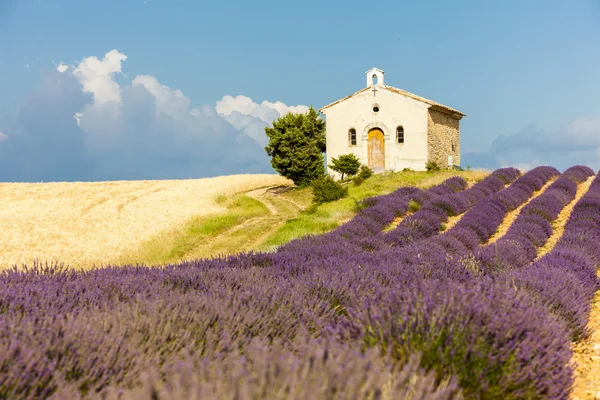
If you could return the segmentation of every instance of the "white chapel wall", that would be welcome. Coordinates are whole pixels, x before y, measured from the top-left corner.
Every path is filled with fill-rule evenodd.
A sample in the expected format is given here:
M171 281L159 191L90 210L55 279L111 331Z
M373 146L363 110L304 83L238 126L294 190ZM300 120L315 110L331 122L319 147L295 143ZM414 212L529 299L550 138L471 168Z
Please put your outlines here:
M414 170L424 170L427 156L428 105L396 93L390 92L382 87L378 87L374 97L371 87L366 91L324 110L326 116L327 164L330 165L333 157L338 157L343 154L354 153L364 164L368 164L368 147L367 132L369 128L377 126L383 129L385 136L385 169L397 171L407 168ZM357 146L349 146L348 132L351 127L357 131ZM404 144L398 144L396 140L396 129L400 124L404 129ZM373 105L378 105L379 112L373 112ZM336 174L328 168L329 174Z

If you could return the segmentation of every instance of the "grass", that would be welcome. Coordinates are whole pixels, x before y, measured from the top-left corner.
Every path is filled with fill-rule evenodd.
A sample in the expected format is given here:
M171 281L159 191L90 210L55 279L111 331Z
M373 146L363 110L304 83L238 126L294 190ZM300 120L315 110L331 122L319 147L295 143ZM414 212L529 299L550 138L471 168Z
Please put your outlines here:
M226 206L227 212L221 215L215 215L195 217L188 221L183 225L159 234L141 244L137 249L125 253L115 260L114 264L123 265L141 263L149 265L161 265L178 262L198 249L207 247L214 238L238 227L237 232L250 233L240 229L240 225L252 218L268 215L268 209L263 203L243 194L239 194L229 199L220 197L215 200Z

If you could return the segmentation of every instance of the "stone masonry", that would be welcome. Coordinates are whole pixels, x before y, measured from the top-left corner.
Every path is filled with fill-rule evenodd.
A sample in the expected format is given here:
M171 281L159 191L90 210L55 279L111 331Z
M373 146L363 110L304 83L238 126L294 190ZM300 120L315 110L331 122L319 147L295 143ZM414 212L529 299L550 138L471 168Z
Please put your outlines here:
M436 161L444 168L448 166L448 156L452 155L454 165L460 165L460 144L459 119L458 119L447 113L430 108L428 111L428 136L427 140L428 154L428 161Z

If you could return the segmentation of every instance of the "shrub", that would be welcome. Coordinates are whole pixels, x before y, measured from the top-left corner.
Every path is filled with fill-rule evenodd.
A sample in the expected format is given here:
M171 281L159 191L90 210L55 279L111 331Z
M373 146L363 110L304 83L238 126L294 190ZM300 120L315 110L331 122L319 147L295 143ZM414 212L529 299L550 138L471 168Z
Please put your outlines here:
M332 157L332 164L328 166L334 171L341 173L341 180L343 181L345 173L349 176L355 175L359 170L360 164L360 160L353 154L345 154L339 156L337 159Z
M413 200L411 200L408 205L411 212L415 212L419 210L421 208L421 204Z
M360 170L358 174L358 177L363 178L361 179L365 180L369 178L373 175L373 170L366 165L364 165L364 164L360 166Z
M318 113L311 107L307 113L289 113L272 122L272 127L265 127L265 132L270 141L265 148L266 153L271 159L271 165L278 173L294 182L297 186L304 187L309 186L312 181L323 176L325 172L323 157L323 153L326 149L325 126L323 119L319 118Z
M441 166L438 162L434 161L428 161L425 166L427 172L437 172L441 170Z
M327 175L326 177L313 181L312 185L313 189L313 203L321 203L333 201L346 197L348 193L348 189L344 187L339 183L333 180L333 178Z
M379 347L390 352L400 362L415 353L422 353L421 365L425 370L434 371L442 378L449 371L455 372L466 398L562 398L572 383L572 367L566 366L571 355L565 323L547 313L545 307L521 291L511 290L509 286L489 281L466 285L451 282L425 281L412 284L410 290L399 288L391 292L389 296L360 309L349 310L349 315L340 325L339 336L347 343L360 343L365 348Z

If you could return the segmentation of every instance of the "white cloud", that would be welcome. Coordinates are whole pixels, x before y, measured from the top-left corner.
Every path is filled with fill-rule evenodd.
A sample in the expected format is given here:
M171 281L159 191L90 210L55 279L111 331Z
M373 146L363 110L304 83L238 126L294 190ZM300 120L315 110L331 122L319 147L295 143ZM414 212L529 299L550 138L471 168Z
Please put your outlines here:
M303 105L289 106L280 101L256 103L249 97L241 95L234 97L227 95L217 102L215 107L205 106L198 108L190 108L190 99L179 89L172 89L160 83L155 77L148 75L138 75L132 80L131 88L141 87L153 97L155 105L155 115L164 114L177 119L182 119L189 115L197 118L220 117L227 121L243 135L249 137L262 146L266 145L267 139L264 128L274 120L289 112L306 113L310 108ZM94 106L106 107L107 103L114 102L122 104L122 88L112 78L115 73L122 73L122 61L126 60L127 56L113 49L105 55L102 61L95 57L87 57L73 70L73 74L83 86L83 91L94 95ZM87 111L83 110L73 117L81 124L82 118ZM60 72L64 72L68 67L62 63L56 68Z
M73 73L78 79L83 86L84 93L92 93L94 97L94 104L99 105L111 102L121 103L121 93L119 84L113 80L113 74L121 72L121 63L127 59L127 56L121 53L115 49L107 53L101 61L95 56L84 58L74 70Z
M584 146L582 145L596 146L600 145L600 118L579 118L568 124L565 130L566 136L569 142Z
M247 136L259 143L263 146L267 144L268 139L264 131L264 127L269 125L276 119L290 112L297 113L308 113L309 107L303 105L295 106L289 106L279 101L273 103L265 101L259 104L254 102L250 97L239 95L235 97L227 95L217 102L215 109L220 116L228 121L237 129L241 130Z
M179 89L173 90L167 86L160 84L155 77L147 75L138 75L132 82L132 86L142 86L153 96L156 102L156 112L166 114L176 118L180 118L187 113L189 113L190 101Z
M310 109L305 105L295 106L288 106L279 101L272 103L264 100L261 104L254 103L251 98L241 95L234 97L227 95L217 102L215 107L218 113L227 116L236 111L243 115L251 116L259 119L266 123L270 123L276 118L289 112L300 113L305 113Z
M541 165L549 165L562 169L579 164L587 165L595 169L600 168L600 118L579 118L568 123L563 127L550 132L537 128L534 123L524 127L521 131L511 135L501 135L496 138L487 152L479 153L466 153L462 161L463 165L479 166L494 168L504 166L515 166L525 169L530 169L534 166Z
M307 106L288 106L280 101L255 103L247 96L225 96L214 105L205 105L192 108L190 99L179 89L171 89L151 75L139 75L128 84L121 85L113 79L115 73L123 74L122 63L128 57L113 49L102 58L88 57L75 66L68 66L61 62L49 71L42 71L42 84L21 107L16 123L5 130L11 140L3 142L7 135L0 135L0 180L40 181L71 180L158 179L199 177L241 173L274 172L264 149L266 138L263 128L288 111L301 112L308 110Z
M84 115L80 112L76 112L73 117L77 121L77 125L80 126L81 126L81 119L83 116Z
M29 64L25 64L25 68L29 68L31 66Z
M7 135L2 132L0 132L0 142L7 139L8 137Z
M63 63L62 62L57 66L57 70L61 73L62 73L66 72L69 67Z

